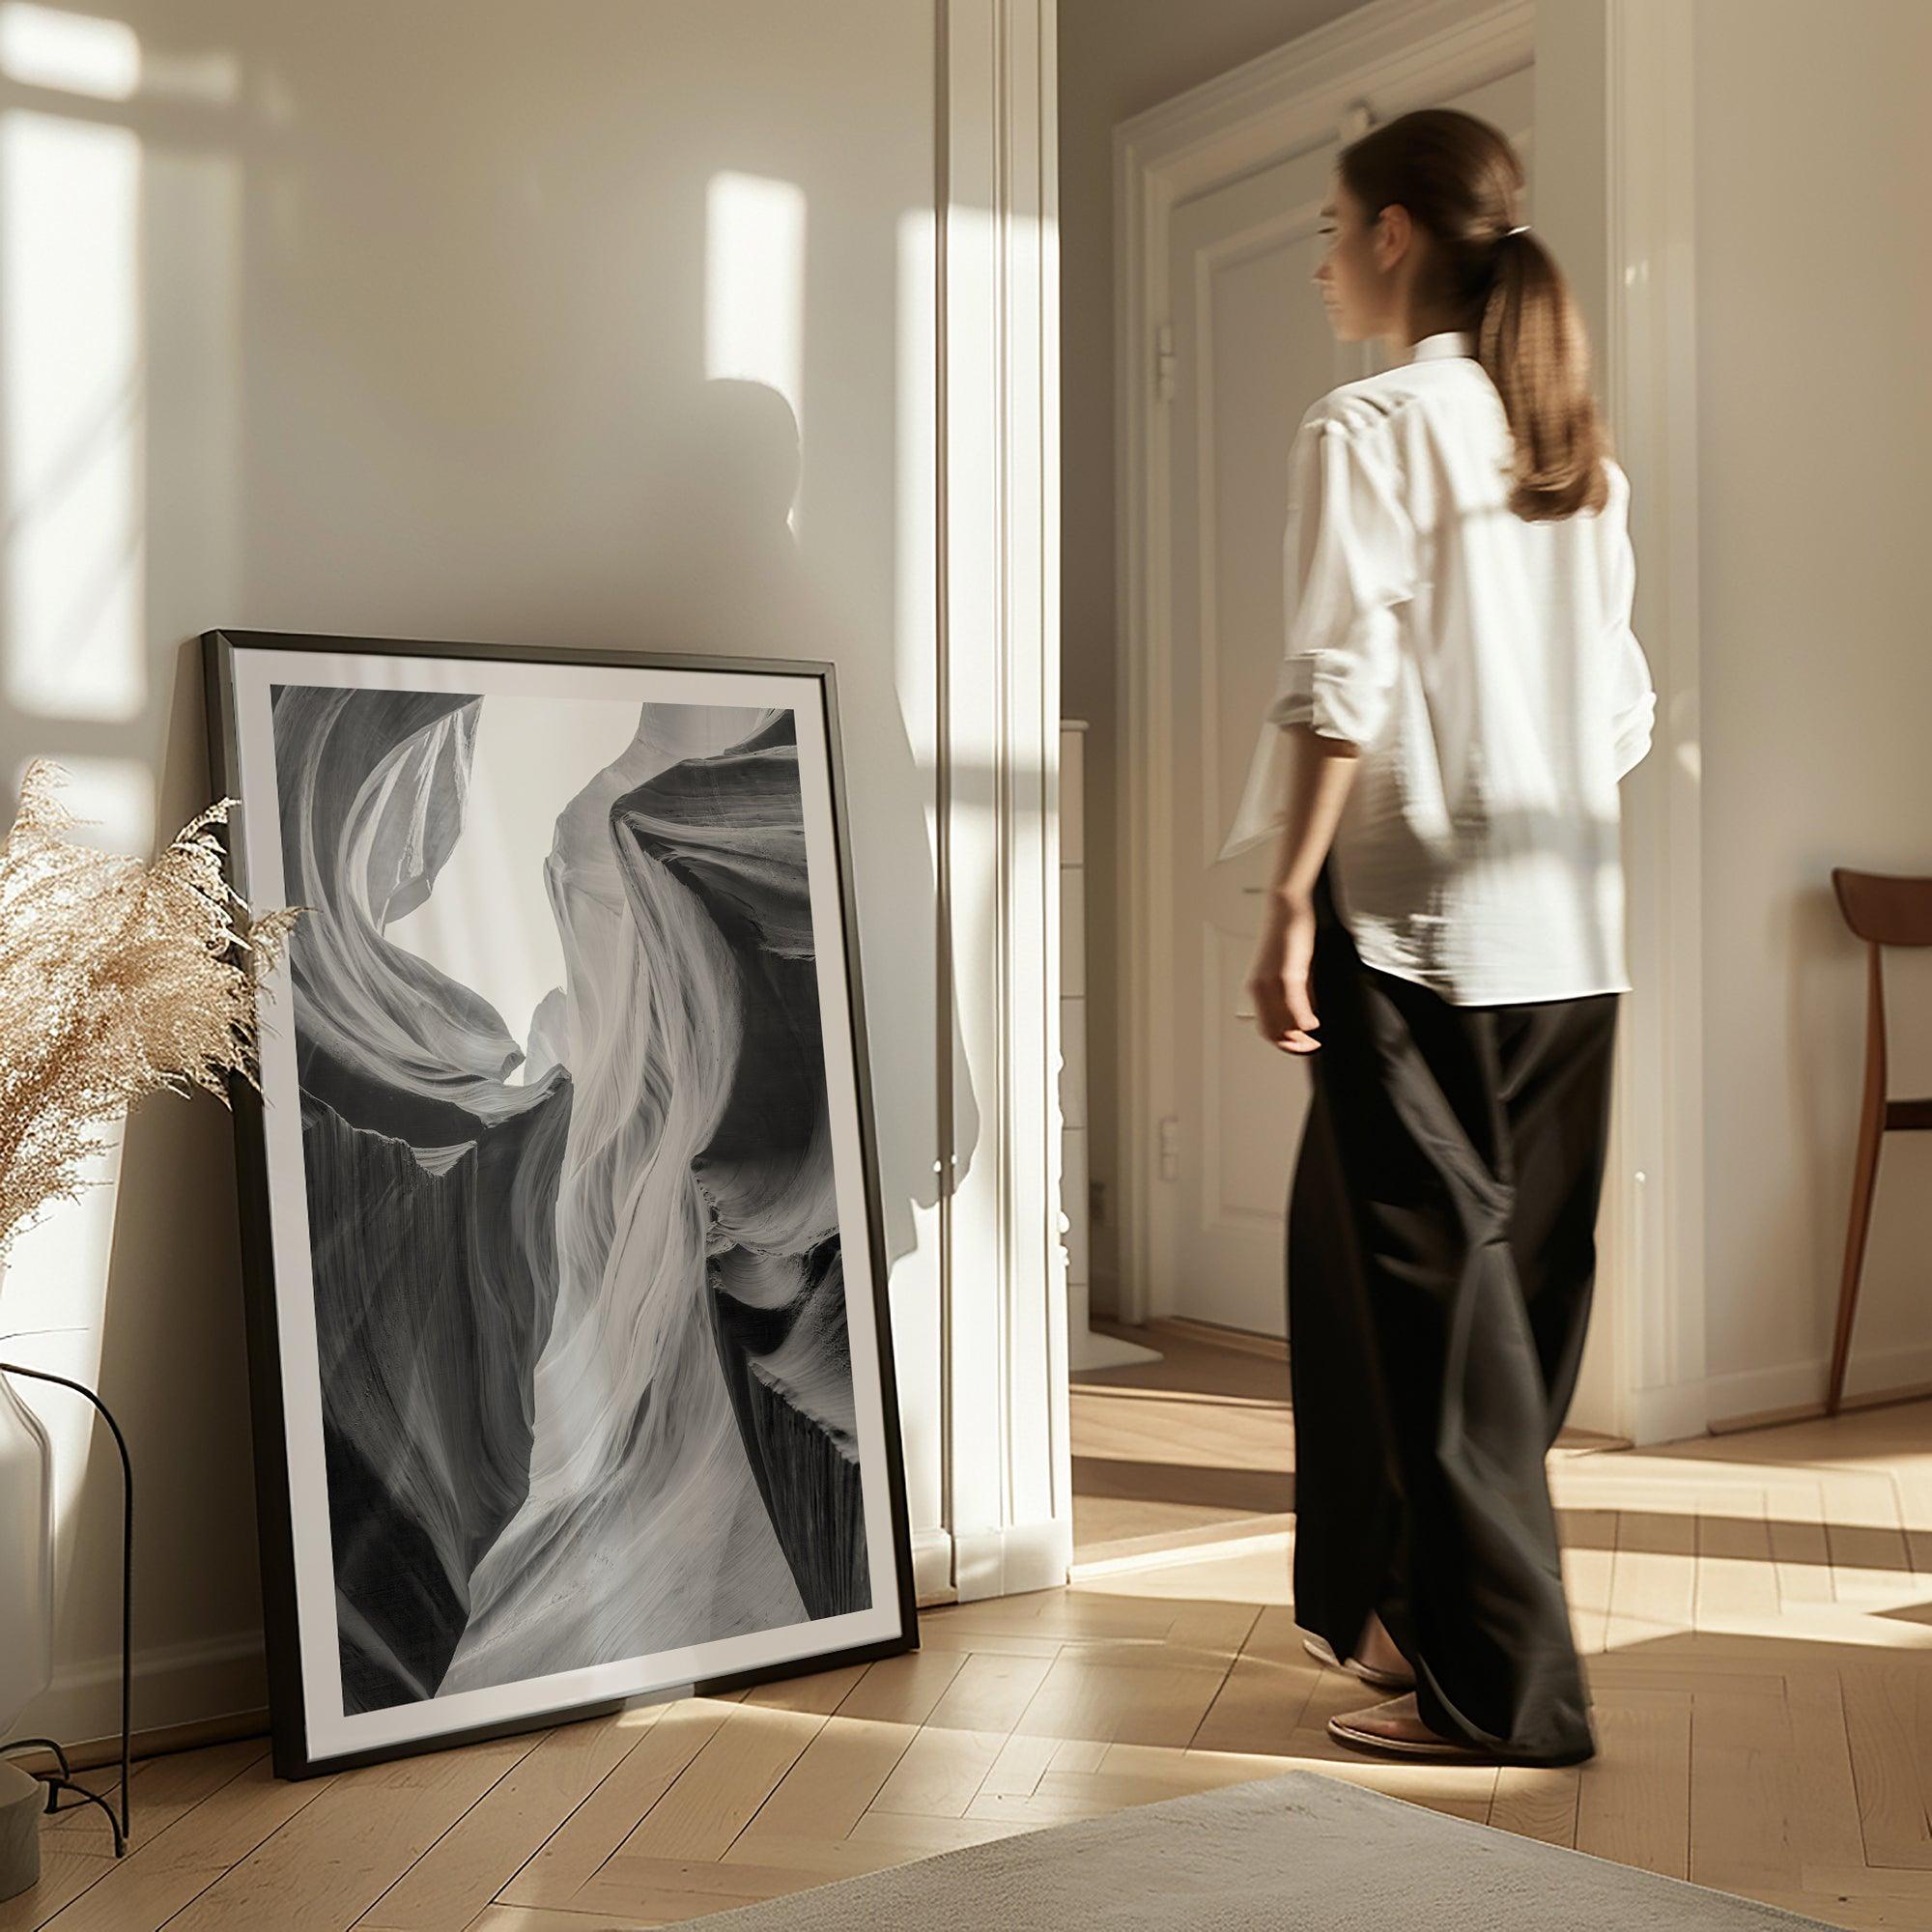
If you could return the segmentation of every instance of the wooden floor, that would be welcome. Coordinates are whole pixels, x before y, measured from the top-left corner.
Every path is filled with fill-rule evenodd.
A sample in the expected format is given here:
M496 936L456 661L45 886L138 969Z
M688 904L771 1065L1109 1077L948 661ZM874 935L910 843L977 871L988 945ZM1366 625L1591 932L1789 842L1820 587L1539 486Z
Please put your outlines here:
M1287 1350L1283 1342L1173 1319L1131 1330L1095 1318L1095 1330L1155 1346L1161 1354L1155 1362L1076 1374L1069 1389L1073 1456L1075 1577L1173 1548L1208 1547L1292 1529L1293 1448ZM1600 1445L1601 1438L1567 1430L1559 1441L1563 1451Z
M1292 1525L1293 1454L1286 1345L1258 1338L1238 1338L1180 1321L1131 1330L1095 1319L1094 1330L1152 1345L1161 1351L1158 1361L1074 1375L1070 1388L1076 1566L1245 1534L1283 1532Z
M1304 1655L1292 1618L1287 1534L1249 1530L1208 1549L1177 1549L1032 1595L926 1611L921 1651L874 1664L288 1786L272 1780L259 1741L150 1760L136 1772L136 1850L115 1863L98 1815L50 1823L42 1888L0 1907L0 1932L49 1925L66 1932L572 1932L663 1924L980 1839L1306 1765L1469 1819L1784 1904L1844 1927L1932 1927L1932 1404L1917 1403L1643 1452L1571 1450L1551 1462L1578 1639L1589 1657L1602 1751L1588 1766L1552 1772L1378 1764L1331 1747L1322 1722L1368 1693ZM1239 1435L1217 1465L1198 1435L1184 1466L1211 1489L1252 1460Z

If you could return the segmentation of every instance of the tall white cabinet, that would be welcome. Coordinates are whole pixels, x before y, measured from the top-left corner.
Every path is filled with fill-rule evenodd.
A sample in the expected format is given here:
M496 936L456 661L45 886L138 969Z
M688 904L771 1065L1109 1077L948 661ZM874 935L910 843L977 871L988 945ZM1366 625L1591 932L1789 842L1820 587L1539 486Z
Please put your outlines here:
M1094 1331L1090 1326L1089 1218L1090 1214L1087 1084L1084 755L1087 721L1061 721L1061 869L1062 995L1061 1002L1063 1146L1062 1234L1065 1252L1069 1371L1076 1372L1160 1360L1158 1351Z

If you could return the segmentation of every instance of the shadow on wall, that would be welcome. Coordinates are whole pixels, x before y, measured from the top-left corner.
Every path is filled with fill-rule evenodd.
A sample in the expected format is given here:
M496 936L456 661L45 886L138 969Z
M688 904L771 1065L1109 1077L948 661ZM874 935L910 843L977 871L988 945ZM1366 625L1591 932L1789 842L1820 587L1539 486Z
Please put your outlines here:
M838 27L780 0L720 0L675 12L584 0L564 29L525 7L460 0L264 9L247 0L119 0L88 7L0 0L0 753L10 782L34 753L60 758L101 841L142 852L208 797L197 634L223 627L833 660L837 664L910 1491L937 1492L937 1264L928 1226L937 1202L932 585L931 18L897 0L840 0ZM128 1425L142 1489L136 1647L155 1653L134 1719L166 1724L256 1700L257 1585L229 1121L213 1103L160 1100L134 1116L98 1191L23 1240L9 1270L6 1327L53 1330L15 1345L25 1358L98 1382ZM85 1427L47 1406L65 1469L64 1681L38 1724L79 1736L110 1710L117 1493L105 1460L85 1461ZM955 1101L969 1159L978 1110ZM952 1065L964 1067L956 1016L946 1015Z

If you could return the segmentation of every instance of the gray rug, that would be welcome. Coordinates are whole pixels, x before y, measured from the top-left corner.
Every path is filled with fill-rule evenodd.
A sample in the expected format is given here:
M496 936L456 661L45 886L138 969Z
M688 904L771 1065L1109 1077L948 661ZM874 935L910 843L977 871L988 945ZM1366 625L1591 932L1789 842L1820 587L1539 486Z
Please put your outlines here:
M1825 1922L1447 1816L1321 1775L1299 1771L993 1841L700 1919L705 1932L1130 1932L1200 1928L1223 1932L1758 1932Z

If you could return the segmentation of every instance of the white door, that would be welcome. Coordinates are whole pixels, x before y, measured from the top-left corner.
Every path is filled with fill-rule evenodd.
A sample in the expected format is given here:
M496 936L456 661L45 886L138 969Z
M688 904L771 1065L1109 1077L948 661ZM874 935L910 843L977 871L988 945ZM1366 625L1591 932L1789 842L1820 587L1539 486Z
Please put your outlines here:
M1176 210L1171 225L1172 358L1165 378L1173 540L1164 727L1170 732L1177 805L1171 836L1174 949L1169 1005L1179 1077L1173 1115L1160 1123L1161 1185L1154 1189L1152 1252L1172 1258L1164 1279L1153 1282L1152 1311L1285 1338L1284 1243L1286 1201L1309 1090L1306 1065L1259 1039L1243 988L1273 853L1264 846L1221 865L1214 860L1239 799L1262 711L1275 680L1284 624L1281 564L1288 449L1302 412L1326 388L1383 366L1375 347L1335 343L1311 278L1321 253L1320 215L1339 140L1207 193ZM1447 101L1501 127L1527 158L1534 86L1527 68Z

